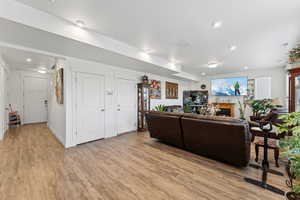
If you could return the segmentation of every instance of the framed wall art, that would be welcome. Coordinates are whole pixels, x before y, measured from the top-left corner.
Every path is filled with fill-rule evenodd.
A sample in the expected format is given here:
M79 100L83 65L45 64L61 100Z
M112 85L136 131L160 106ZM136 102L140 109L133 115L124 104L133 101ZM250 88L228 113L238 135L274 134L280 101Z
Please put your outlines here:
M150 80L150 98L153 99L161 99L161 81L154 80Z
M55 74L55 92L58 105L59 104L63 104L64 102L64 81L63 79L64 75L63 68L61 68L57 70Z
M166 83L166 99L178 99L178 85L177 83L167 82Z

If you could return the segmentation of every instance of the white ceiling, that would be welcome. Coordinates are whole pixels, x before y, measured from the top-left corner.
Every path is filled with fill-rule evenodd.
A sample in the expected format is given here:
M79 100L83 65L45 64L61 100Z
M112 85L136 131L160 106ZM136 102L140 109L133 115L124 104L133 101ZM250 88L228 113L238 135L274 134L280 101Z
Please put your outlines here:
M24 70L37 71L37 70L42 68L51 69L51 68L55 63L55 58L49 56L36 53L28 51L21 50L13 48L6 47L0 46L0 53L8 66L12 69L19 70ZM28 57L29 59L30 57L31 61L32 62L27 62Z
M119 54L81 42L74 40L55 34L37 29L24 25L4 19L0 18L0 26L4 31L0 35L0 46L17 49L23 49L30 52L35 52L50 56L51 57L56 57L63 59L75 58L85 60L97 62L113 66L118 66L124 68L142 72L156 74L168 77L174 78L174 71L136 59ZM196 81L199 79L188 76L187 78L182 77L179 79ZM11 60L18 57L16 54L11 54L17 56L11 56ZM12 61L10 61L10 67L13 67Z
M153 49L153 54L165 58L179 61L184 71L199 75L203 72L210 74L221 73L229 73L243 70L244 66L248 66L249 70L284 66L288 50L296 45L300 40L300 0L228 0L224 1L216 0L191 0L187 1L177 0L132 0L128 1L110 0L57 0L53 3L49 0L18 0L18 1L54 15L71 22L78 20L83 20L88 28L141 49L146 48ZM212 60L218 60L224 64L216 69L209 69L203 65ZM224 25L219 29L211 29L211 23L216 20L221 20ZM237 45L237 50L233 52L229 51L229 45ZM288 47L281 46L286 42L290 43Z

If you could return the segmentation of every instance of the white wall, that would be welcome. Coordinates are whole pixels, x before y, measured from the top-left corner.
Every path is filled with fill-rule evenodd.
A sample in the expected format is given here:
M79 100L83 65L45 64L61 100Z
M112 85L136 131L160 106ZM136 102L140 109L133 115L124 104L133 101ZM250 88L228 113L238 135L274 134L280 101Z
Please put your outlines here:
M60 142L65 146L67 146L66 139L66 102L64 98L64 104L58 104L56 100L55 87L55 73L54 73L50 75L50 87L48 105L48 126ZM64 68L64 72L65 70L65 64L63 60L59 60L57 65L57 69L62 68ZM65 77L66 73L64 73L64 80L66 79ZM66 88L64 88L64 93L65 95Z
M8 122L7 118L8 118L6 109L7 93L6 95L7 89L7 77L9 72L7 67L1 55L0 56L0 140L4 138L3 137L8 127Z
M202 84L206 84L207 85L207 89L209 92L209 101L210 103L218 101L222 101L235 103L237 102L238 99L242 100L242 97L220 97L212 96L211 93L211 86L210 84L212 79L222 78L247 76L249 80L250 79L253 79L261 77L271 77L271 86L272 84L271 91L271 95L272 99L277 98L278 98L281 104L285 106L287 106L287 83L286 78L287 74L284 68L272 68L272 69L266 70L246 71L234 73L226 74L220 74L213 76L203 77L201 81L198 83L192 85L193 89L200 89L200 85ZM238 108L236 104L235 111L235 116L239 116Z
M134 71L108 65L71 58L68 59L68 64L71 76L69 80L65 82L68 88L71 84L72 93L65 96L68 100L66 102L66 106L70 108L70 111L67 111L67 130L66 142L68 147L76 145L76 137L75 133L76 126L74 117L75 115L75 105L74 98L76 89L74 87L75 83L75 79L76 73L80 72L100 74L105 77L105 108L106 112L105 116L105 120L106 127L105 132L105 138L113 137L117 135L117 125L115 120L117 107L116 102L116 81L118 77L133 80L137 83L141 81L141 78L145 73ZM190 89L192 84L190 82L159 76L152 74L147 73L145 74L151 79L160 80L162 84L162 98L160 99L151 100L151 108L154 108L157 104L172 105L182 105L182 91ZM165 81L175 82L179 84L179 98L174 100L169 100L165 99ZM111 95L107 94L111 91L114 93ZM68 72L64 75L68 76Z
M149 79L160 80L161 82L161 99L151 99L150 102L151 109L152 109L156 108L154 107L161 104L164 105L183 105L183 91L186 90L190 90L191 86L191 82L173 79L172 78L168 78L152 74L147 74L149 78ZM165 89L166 85L166 81L176 83L178 83L178 99L166 99L166 93ZM137 77L139 82L142 75L142 73Z

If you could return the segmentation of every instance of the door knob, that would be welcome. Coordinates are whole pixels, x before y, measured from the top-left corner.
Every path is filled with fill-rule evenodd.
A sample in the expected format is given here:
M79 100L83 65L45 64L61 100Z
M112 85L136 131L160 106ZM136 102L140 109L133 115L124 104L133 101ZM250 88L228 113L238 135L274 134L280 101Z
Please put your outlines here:
M101 109L102 112L106 110L105 109Z
M117 111L120 111L120 109L117 109Z

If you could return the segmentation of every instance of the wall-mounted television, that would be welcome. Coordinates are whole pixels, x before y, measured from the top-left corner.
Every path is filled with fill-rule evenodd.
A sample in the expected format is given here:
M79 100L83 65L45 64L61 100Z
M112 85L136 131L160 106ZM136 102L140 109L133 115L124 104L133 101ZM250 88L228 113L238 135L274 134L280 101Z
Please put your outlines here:
M215 79L211 81L211 89L212 95L217 96L242 96L247 95L247 91L248 83L247 77L231 77L233 78L229 78Z

